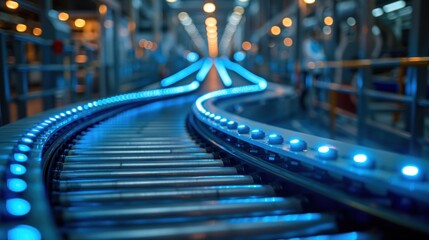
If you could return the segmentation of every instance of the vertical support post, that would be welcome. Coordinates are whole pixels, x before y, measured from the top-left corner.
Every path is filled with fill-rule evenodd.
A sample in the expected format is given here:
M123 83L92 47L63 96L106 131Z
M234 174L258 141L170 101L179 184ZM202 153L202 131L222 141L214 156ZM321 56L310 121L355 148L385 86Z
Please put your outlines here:
M301 71L302 67L301 65L302 53L302 39L303 41L302 34L303 34L302 27L303 18L304 13L303 13L305 6L301 0L296 4L297 11L296 9L296 19L292 22L295 26L295 30L294 49L294 69L292 79L294 84L296 87L298 83L303 85L305 81L301 75Z
M114 71L113 88L112 88L110 93L111 95L116 94L120 92L120 83L121 73L120 75L122 61L120 50L120 41L119 37L120 33L121 17L121 10L119 9L114 9L113 12L113 20L114 24L113 33L113 54L114 58L113 65Z
M41 0L41 10L40 14L41 18L42 28L44 32L43 35L46 39L54 40L54 30L51 26L49 22L49 11L52 10L52 0ZM51 90L56 87L55 76L52 71L42 71L42 90ZM47 45L44 45L41 47L42 51L42 64L45 65L53 64L55 61L52 50L51 46ZM55 95L51 95L43 97L43 109L49 109L55 107Z
M99 47L100 51L98 51L99 55L98 54L99 70L99 90L100 98L103 98L107 96L108 88L108 83L106 71L107 71L106 66L106 60L107 56L106 51L106 31L105 22L107 19L108 11L110 11L109 7L106 13L99 13L100 34L99 41Z
M373 19L371 13L375 6L375 0L359 0L359 20L360 24L359 29L359 49L360 47L359 56L360 59L365 59L370 56L371 46L370 32L372 28L373 24ZM358 72L358 94L357 92L358 100L357 110L358 124L358 138L357 140L358 144L363 144L363 141L366 135L366 124L367 114L368 98L366 95L366 90L370 87L371 73L371 68L361 68Z
M7 58L7 37L4 32L0 31L0 89L2 90L0 93L0 126L6 124L10 123L10 112L9 108L10 96L10 87L9 68Z
M411 112L410 125L410 132L411 136L410 147L411 154L418 155L420 152L421 147L419 141L424 137L424 122L425 114L424 109L419 105L419 101L425 98L426 94L426 89L428 78L428 74L427 67L410 67L407 73L407 84L408 92L411 94L412 100L410 108ZM428 45L429 37L429 32L427 31L429 24L429 17L426 12L429 7L429 1L417 0L413 0L412 3L413 10L412 19L412 26L410 34L409 47L409 57L426 56L429 54L429 49Z
M18 96L17 104L18 110L18 119L20 119L26 117L27 113L27 108L28 86L28 72L26 71L19 71L19 69L16 73L17 79L16 84L16 88ZM26 61L25 50L25 45L23 41L15 41L14 44L16 60L16 64L24 64L28 61Z

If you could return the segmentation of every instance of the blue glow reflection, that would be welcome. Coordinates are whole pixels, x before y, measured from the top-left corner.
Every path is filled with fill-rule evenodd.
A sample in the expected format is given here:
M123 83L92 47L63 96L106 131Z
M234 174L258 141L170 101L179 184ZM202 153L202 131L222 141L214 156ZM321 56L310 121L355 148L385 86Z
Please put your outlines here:
M22 153L16 153L12 156L14 156L14 160L18 162L26 162L28 159L27 155L26 155Z
M231 87L232 85L232 80L225 67L223 63L220 59L216 59L215 62L215 66L220 77L225 87Z
M8 240L40 240L41 238L41 233L35 228L31 226L27 225L19 225L9 230L7 234Z
M15 175L22 175L26 173L27 169L23 165L19 164L11 164L10 167L10 172Z
M203 59L202 59L195 63L194 63L178 72L168 77L163 79L160 84L161 84L162 87L167 87L175 83L176 83L192 74L193 73L200 69L200 68L203 63Z
M203 66L201 68L197 74L195 79L201 82L205 79L210 70L212 66L212 60L209 58L207 58L204 62Z
M24 180L17 178L9 178L7 181L7 185L9 190L13 192L22 192L26 190L27 188L27 184Z
M6 200L6 209L9 214L16 216L21 216L25 215L31 210L31 206L29 202L23 199L19 198L14 198Z

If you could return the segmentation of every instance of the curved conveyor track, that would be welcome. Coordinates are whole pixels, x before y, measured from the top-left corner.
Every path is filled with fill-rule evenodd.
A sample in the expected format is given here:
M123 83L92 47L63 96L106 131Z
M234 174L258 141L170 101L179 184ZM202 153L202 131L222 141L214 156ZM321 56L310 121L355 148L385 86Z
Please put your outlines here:
M187 131L185 120L186 109L191 108L182 104L170 104L170 106L149 111L144 111L148 106L130 110L90 127L75 138L56 164L51 181L53 191L52 199L62 232L67 239L146 239L169 238L175 239L230 238L247 236L253 238L306 236L336 231L336 225L332 215L302 212L300 199L278 197L271 185L257 184L251 176L243 174L239 168L229 165L228 161L217 158L216 152L210 152L210 148L203 148L204 143Z

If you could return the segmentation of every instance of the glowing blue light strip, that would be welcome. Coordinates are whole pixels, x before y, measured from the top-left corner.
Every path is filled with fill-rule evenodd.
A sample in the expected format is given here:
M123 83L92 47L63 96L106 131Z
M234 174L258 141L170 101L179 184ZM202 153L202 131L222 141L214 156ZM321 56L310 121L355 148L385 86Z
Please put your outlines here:
M232 80L229 75L225 67L223 62L219 59L216 59L214 64L221 79L225 87L231 87L232 85Z
M267 86L267 81L263 78L256 75L246 69L240 65L229 60L230 59L224 58L220 60L223 61L224 65L226 68L235 72L240 75L244 78L253 83L256 84L260 85L260 87L265 89Z
M209 72L213 64L212 59L208 58L204 61L204 63L199 71L196 76L196 80L200 81L200 82L204 81L204 80Z
M182 80L190 75L200 69L204 61L203 59L202 59L197 62L194 63L180 71L168 77L161 80L161 86L163 87L167 87L180 81L181 80Z

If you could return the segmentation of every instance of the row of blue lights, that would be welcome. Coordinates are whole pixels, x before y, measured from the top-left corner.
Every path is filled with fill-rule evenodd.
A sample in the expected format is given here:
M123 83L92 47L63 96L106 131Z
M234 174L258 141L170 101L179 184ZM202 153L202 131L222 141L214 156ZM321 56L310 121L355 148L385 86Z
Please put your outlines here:
M199 70L202 66L205 61L204 59L200 59L200 60L192 64L176 73L168 77L163 79L160 83L162 87L166 87L170 86L187 77L193 73Z
M232 80L227 71L224 64L220 59L216 59L215 62L215 66L219 75L219 76L225 87L231 87L232 85Z
M196 76L196 80L198 80L200 82L204 81L204 80L209 72L213 64L213 63L212 59L208 58L207 57L204 61L204 63L201 68L198 72Z
M35 125L23 135L13 149L8 166L8 170L5 187L9 193L7 199L5 199L5 206L6 214L16 220L21 219L29 214L32 208L31 203L23 197L23 193L28 189L28 184L24 177L28 172L28 162L35 143L43 143L42 134L48 134L56 129L77 119L81 113L91 114L91 110L112 106L130 101L141 100L147 98L159 97L173 95L181 94L194 91L200 86L200 82L196 80L189 84L181 86L132 93L115 96L87 103L83 105L75 107L50 117ZM41 233L37 228L27 225L17 225L8 230L8 239L23 239L36 240L41 239ZM183 73L174 75L171 82L177 82L189 75ZM197 65L193 66L191 70L194 72L202 65L202 61Z
M195 106L202 116L209 120L214 124L218 124L222 127L226 128L230 130L234 130L241 135L250 135L250 138L254 140L263 140L270 145L280 145L284 143L284 139L281 135L274 133L268 135L268 138L262 129L252 129L248 126L242 125L210 112L202 104L209 99L240 94L244 94L264 91L267 86L266 80L252 73L238 64L232 62L225 58L223 59L217 59L215 63L216 67L220 76L227 74L225 68L234 71L256 85L252 85L220 90L208 93L202 96L195 102ZM316 151L315 158L322 160L334 160L338 158L338 151L334 146L326 145L317 146L313 148L309 149L306 142L301 139L293 138L288 141L290 151L295 152L301 152ZM424 175L422 170L416 165L410 164L402 167L401 166L400 173L404 179L418 181L424 180ZM375 168L375 161L363 152L352 155L351 160L355 168L371 169Z

